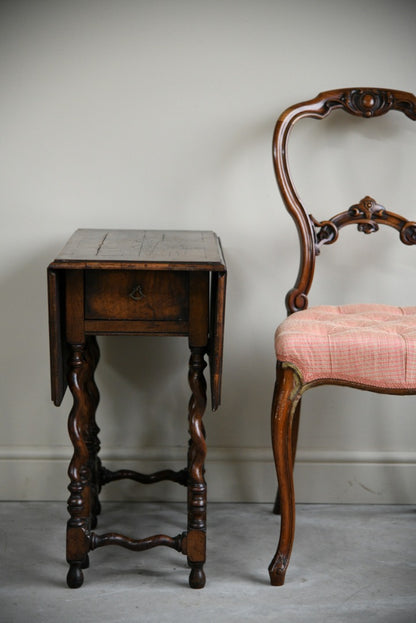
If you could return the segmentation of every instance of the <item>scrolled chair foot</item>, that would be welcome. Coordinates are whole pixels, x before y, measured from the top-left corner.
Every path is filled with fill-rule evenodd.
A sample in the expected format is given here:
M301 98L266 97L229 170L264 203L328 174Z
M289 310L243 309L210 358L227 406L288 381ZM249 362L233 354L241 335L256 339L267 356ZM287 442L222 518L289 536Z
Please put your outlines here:
M269 570L270 582L271 586L283 586L285 581L285 573L283 574L273 572Z
M194 589L199 589L204 587L206 582L206 578L205 573L202 566L193 566L190 573L189 580L189 586Z
M280 554L277 554L272 561L269 566L268 570L269 572L270 582L272 586L283 586L285 581L285 577L289 561L287 557Z
M84 581L84 577L82 569L83 563L72 563L68 571L67 578L67 583L68 587L73 589L81 587Z

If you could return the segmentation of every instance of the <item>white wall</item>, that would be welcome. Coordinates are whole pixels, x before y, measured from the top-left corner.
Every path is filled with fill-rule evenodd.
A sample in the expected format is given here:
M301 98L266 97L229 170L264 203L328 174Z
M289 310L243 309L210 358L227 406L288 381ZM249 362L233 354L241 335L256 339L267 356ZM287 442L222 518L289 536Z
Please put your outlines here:
M271 163L271 137L277 115L288 105L340 86L379 86L415 91L415 5L413 0L251 0L54 1L50 0L3 0L0 9L0 199L2 242L0 249L1 332L0 443L0 498L5 499L65 499L67 482L66 467L71 453L65 423L71 403L69 394L58 411L49 400L46 268L76 227L214 229L222 238L229 270L222 408L205 418L209 444L207 475L210 500L272 501L276 484L269 435L269 416L274 378L273 332L285 314L284 297L297 273L297 239L277 192ZM416 502L414 400L325 387L305 396L296 475L298 501ZM188 390L186 379L187 345L180 338L102 338L102 357L98 377L102 398L99 414L103 457L111 464L147 469L184 465ZM416 219L414 164L416 128L397 115L368 123L360 140L358 120L328 120L333 139L313 121L294 132L292 158L299 169L299 188L309 197L314 215L327 218L369 194L395 211ZM338 247L325 248L311 302L368 299L413 303L414 249L397 244L395 231L368 237L346 230ZM183 491L169 484L150 488L110 485L106 497L183 499ZM387 147L392 146L396 129L403 130L410 166L398 150L387 163L382 153L381 130L387 134ZM348 129L346 142L340 143L342 129ZM313 153L319 146L327 162ZM368 158L369 149L375 149L378 159ZM396 243L386 252L385 243Z

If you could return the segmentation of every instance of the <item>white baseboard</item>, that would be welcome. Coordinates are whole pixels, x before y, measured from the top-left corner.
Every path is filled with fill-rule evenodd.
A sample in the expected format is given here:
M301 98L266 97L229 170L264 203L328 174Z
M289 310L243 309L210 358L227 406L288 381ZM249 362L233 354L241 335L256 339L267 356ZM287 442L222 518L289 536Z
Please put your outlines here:
M343 452L299 450L295 471L295 489L297 502L308 503L341 503L416 504L416 452ZM208 500L212 502L272 502L275 494L276 480L271 448L208 448L208 456L206 464L206 478L208 486ZM67 469L71 455L71 448L23 447L0 447L0 500L64 500L68 497L67 486L68 482ZM147 473L167 468L180 469L185 466L186 448L143 448L138 450L114 448L101 453L103 464L112 469L128 468ZM102 492L102 500L168 501L186 501L185 489L172 483L161 483L151 486L124 481L107 485Z

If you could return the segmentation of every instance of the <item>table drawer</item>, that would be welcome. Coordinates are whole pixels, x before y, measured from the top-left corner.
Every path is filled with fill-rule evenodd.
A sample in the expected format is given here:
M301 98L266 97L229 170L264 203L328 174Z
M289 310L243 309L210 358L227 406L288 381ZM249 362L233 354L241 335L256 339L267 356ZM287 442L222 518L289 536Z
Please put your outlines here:
M188 273L179 271L146 271L124 270L86 270L85 275L85 320L150 320L161 321L188 320L189 298Z

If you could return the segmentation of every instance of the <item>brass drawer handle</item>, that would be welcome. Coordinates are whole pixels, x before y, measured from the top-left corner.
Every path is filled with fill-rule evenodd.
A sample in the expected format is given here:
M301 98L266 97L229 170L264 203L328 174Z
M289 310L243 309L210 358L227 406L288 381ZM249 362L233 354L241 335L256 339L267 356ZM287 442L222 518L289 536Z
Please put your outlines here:
M130 292L129 296L132 300L137 301L142 300L145 296L142 289L141 285L140 284L136 286L135 286L131 292Z

